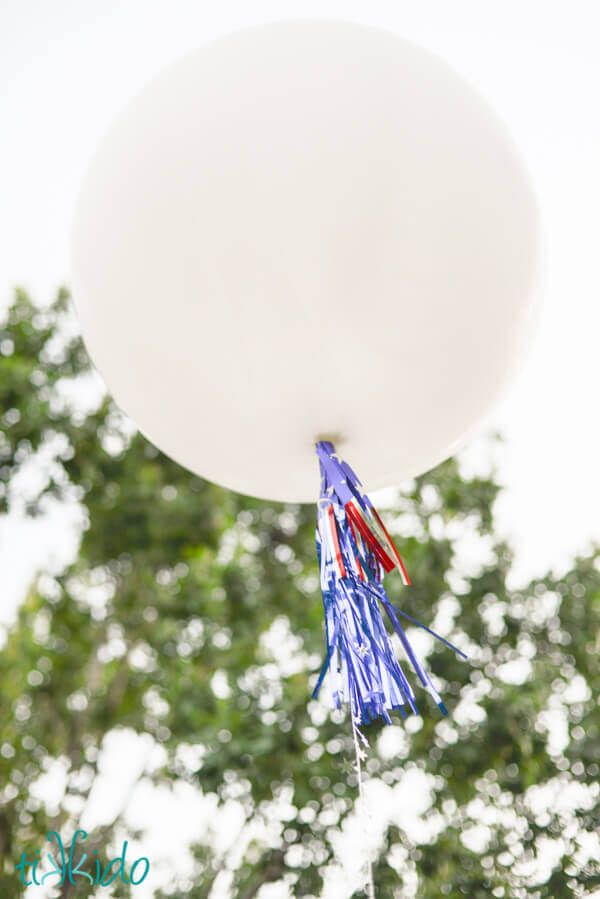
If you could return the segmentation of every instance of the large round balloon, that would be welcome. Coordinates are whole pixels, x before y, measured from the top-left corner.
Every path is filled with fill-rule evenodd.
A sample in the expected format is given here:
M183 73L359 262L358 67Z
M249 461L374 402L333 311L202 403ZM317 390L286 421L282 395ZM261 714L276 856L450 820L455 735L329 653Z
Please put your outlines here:
M319 486L314 441L330 438L371 490L423 472L449 455L513 377L532 328L538 247L538 214L528 177L502 124L478 94L443 61L392 34L354 24L305 21L264 25L211 41L161 73L123 111L100 146L85 177L74 220L73 255L74 296L87 345L117 402L164 452L199 475L238 491L275 500L312 501Z

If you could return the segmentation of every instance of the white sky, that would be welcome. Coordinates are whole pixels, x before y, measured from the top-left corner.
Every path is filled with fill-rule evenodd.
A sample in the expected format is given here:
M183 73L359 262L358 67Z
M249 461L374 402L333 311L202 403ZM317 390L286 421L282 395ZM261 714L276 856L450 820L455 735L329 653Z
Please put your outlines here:
M0 15L0 304L5 305L15 284L25 285L36 299L47 301L61 282L69 283L68 248L71 210L80 177L96 143L122 105L160 69L206 39L248 24L277 19L315 16L348 19L386 27L438 53L475 84L497 110L513 133L534 180L543 216L547 256L542 319L536 343L518 382L486 424L499 427L508 439L500 470L508 491L498 507L502 528L513 536L521 575L535 574L554 564L561 567L593 537L600 540L600 484L597 447L599 438L597 342L600 331L600 273L598 247L600 208L600 55L597 50L600 8L594 0L567 3L544 0L421 0L417 3L400 0L218 0L51 0L1 0ZM14 564L7 570L6 559L18 549L25 571L48 551L40 529L37 550L25 546L21 528L1 529L4 586L19 582ZM476 464L481 452L475 442L470 453Z

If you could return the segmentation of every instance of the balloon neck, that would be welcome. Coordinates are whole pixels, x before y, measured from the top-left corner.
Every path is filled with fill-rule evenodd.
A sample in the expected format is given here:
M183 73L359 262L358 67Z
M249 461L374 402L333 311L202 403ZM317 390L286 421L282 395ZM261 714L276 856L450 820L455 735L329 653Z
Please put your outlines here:
M344 436L338 432L320 432L312 439L315 446L321 443L329 444L334 447L339 446L344 444L345 440Z

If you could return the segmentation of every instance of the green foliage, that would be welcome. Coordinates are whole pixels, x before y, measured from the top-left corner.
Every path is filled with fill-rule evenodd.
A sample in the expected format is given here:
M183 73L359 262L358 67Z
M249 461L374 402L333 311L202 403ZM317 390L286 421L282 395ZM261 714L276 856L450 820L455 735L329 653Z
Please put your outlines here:
M149 734L166 752L164 765L152 775L157 783L188 782L217 797L217 807L236 798L249 825L279 815L273 800L287 794L290 808L273 841L254 837L231 875L230 895L244 899L259 895L262 884L281 883L281 895L320 896L324 867L336 860L331 841L354 806L356 783L349 721L324 713L309 696L324 653L324 634L314 546L314 508L253 501L203 481L164 456L129 425L107 397L86 410L65 397L65 386L88 376L89 361L71 322L66 291L49 310L40 311L19 291L0 329L0 501L5 515L24 505L17 477L50 454L44 481L24 503L27 514L42 515L56 503L80 502L86 516L77 560L58 576L35 579L0 652L0 895L8 898L22 894L14 869L23 849L41 845L47 830L74 827L98 773L99 750L106 734L118 727ZM469 664L433 643L427 660L447 699L451 717L444 721L423 694L421 725L397 723L394 749L380 724L369 727L368 773L392 791L407 772L420 772L431 784L432 804L423 816L430 835L418 838L391 816L374 870L379 896L540 897L587 896L600 885L596 834L600 820L597 779L600 768L600 576L598 551L578 560L564 577L547 576L518 591L508 589L511 551L494 533L492 513L498 487L493 479L462 477L458 461L450 460L414 482L386 515L392 529L411 532L400 541L414 587L405 592L394 576L387 579L391 600L428 625L441 614L444 634L470 654ZM208 897L225 864L208 838L194 847L194 881L159 895ZM65 758L69 771L67 793L58 807L48 808L29 793L50 759ZM487 560L474 571L464 571L455 539L468 532ZM89 837L88 852L117 837L121 816ZM571 803L550 800L542 810L531 798L543 786L575 797ZM469 837L480 820L485 828L483 848L473 849ZM561 720L569 730L566 746L548 739ZM182 763L180 749L191 744L198 749L195 762ZM88 895L83 886L63 886L60 896ZM556 849L544 865L546 846ZM520 660L523 674L509 673Z

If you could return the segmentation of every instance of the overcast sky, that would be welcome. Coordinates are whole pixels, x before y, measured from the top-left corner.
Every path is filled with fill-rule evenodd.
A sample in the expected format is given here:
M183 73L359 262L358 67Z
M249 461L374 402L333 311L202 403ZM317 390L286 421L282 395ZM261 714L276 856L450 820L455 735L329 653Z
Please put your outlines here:
M593 537L600 540L599 416L597 397L600 275L598 245L600 206L600 56L597 49L600 8L594 0L567 3L544 0L470 0L404 2L400 0L270 0L212 0L51 0L2 0L0 11L0 303L7 304L14 284L25 285L36 299L48 301L59 283L69 283L68 252L71 210L82 172L97 141L121 106L162 67L210 37L250 24L282 18L316 16L348 19L385 27L439 54L476 85L509 126L534 179L543 218L546 252L543 313L537 340L516 386L485 424L501 428L508 441L501 462L501 474L508 490L498 509L503 529L512 535L522 576L539 572L549 565L562 566ZM4 598L18 582L17 570L25 571L47 552L49 532L0 528ZM482 453L474 440L470 455L476 465ZM23 564L15 567L15 549Z

